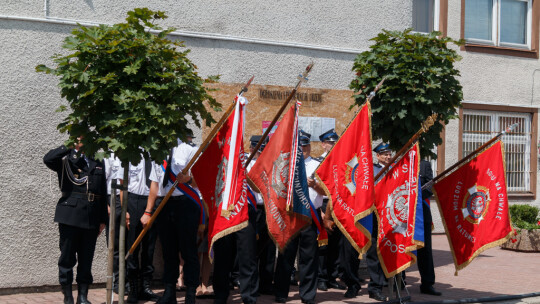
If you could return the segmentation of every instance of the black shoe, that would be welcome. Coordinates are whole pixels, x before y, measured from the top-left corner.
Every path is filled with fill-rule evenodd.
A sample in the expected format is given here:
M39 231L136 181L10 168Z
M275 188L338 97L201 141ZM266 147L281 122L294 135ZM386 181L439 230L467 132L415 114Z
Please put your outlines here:
M313 300L303 300L302 298L301 302L305 304L315 304L315 301Z
M434 295L435 296L441 296L442 294L443 293L437 291L432 287L434 286L430 286L424 287L426 286L420 286L420 292L424 294Z
M141 281L141 285L139 287L139 299L143 300L147 300L155 302L159 299L159 296L152 291L150 287L151 286L150 281L149 279L145 279Z
M273 295L274 293L272 287L265 287L263 288L259 288L259 294L266 295Z
M139 294L137 280L135 279L131 279L129 280L130 284L130 288L126 302L129 303L138 303L138 298Z
M334 280L335 281L327 281L329 282L325 284L330 288L341 290L346 290L347 288L346 286L341 284L338 282Z
M238 288L240 288L240 283L238 279L236 279L232 281L232 286Z
M276 295L275 300L275 302L278 303L286 303L286 298L278 297Z
M374 299L378 301L386 301L386 297L382 295L381 291L375 290L377 291L372 291L368 292L370 298Z
M321 291L326 291L328 290L328 286L327 285L324 281L320 281L319 283L318 281L317 289Z
M88 290L89 286L88 284L80 284L79 283L78 288L77 304L91 304L91 302L89 302L87 298L88 294Z
M361 288L357 285L356 284L354 285L349 286L345 294L344 295L345 298L355 298L358 294Z
M186 289L185 300L185 304L195 304L196 294L196 287L187 286Z
M62 285L62 292L64 296L64 304L74 304L74 299L72 293L72 285L70 284L65 284L67 285Z
M176 295L175 284L171 284L167 283L169 284L165 284L165 289L163 295L157 302L157 304L177 304Z

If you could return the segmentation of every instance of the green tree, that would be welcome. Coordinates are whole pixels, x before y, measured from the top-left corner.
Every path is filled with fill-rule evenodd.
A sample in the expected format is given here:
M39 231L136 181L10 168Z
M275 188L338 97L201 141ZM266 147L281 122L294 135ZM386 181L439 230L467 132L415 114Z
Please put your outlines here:
M184 46L183 42L169 40L166 35L175 29L162 30L154 21L168 18L163 11L154 12L146 8L138 8L129 12L125 23L75 28L64 41L63 47L69 51L69 55L56 55L52 57L58 67L52 68L41 65L36 66L36 71L49 73L59 76L60 95L68 100L70 112L58 126L61 133L68 131L70 135L65 145L71 145L76 142L78 137L83 136L83 152L88 155L101 155L112 151L124 164L128 162L137 163L141 160L141 155L160 162L164 160L169 150L177 144L177 138L184 139L188 127L189 117L199 126L202 119L208 126L214 121L205 104L217 110L220 106L208 93L203 85L204 81L197 73L195 65L187 58L189 50L181 50ZM68 107L62 106L56 111L68 111ZM160 31L157 35L151 33L148 29Z
M422 122L433 113L438 113L438 121L425 133L420 137L421 155L437 157L431 150L442 142L440 133L449 120L457 117L457 107L461 106L462 94L462 88L458 80L460 73L454 66L455 62L461 59L455 50L448 47L450 43L461 45L462 41L457 41L447 37L439 37L441 32L434 32L427 34L413 33L410 28L402 32L385 30L376 37L371 39L374 43L369 50L358 55L353 66L356 76L349 86L355 91L355 105L360 105L364 103L368 95L382 78L387 77L384 83L371 103L373 115L372 120L373 139L381 139L389 144L394 151L399 150L420 127Z

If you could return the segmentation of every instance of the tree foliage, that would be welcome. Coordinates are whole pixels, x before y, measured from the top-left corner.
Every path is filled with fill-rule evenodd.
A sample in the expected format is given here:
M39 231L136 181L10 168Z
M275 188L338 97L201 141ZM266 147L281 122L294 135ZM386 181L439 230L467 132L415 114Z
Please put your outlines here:
M439 121L434 124L428 132L423 134L420 139L422 156L436 156L431 150L436 146L442 143L440 136L443 127L442 123L447 124L449 120L457 117L457 107L461 105L462 95L462 88L457 78L461 75L453 64L461 58L454 49L448 48L449 42L459 45L463 42L446 37L439 38L441 32L434 32L427 34L413 33L410 28L402 32L385 30L376 37L370 40L375 42L369 50L358 55L354 62L353 69L357 76L350 84L350 88L354 90L355 105L360 105L364 103L368 95L382 78L386 77L385 82L371 103L373 115L372 120L372 130L374 139L381 139L389 144L394 151L399 150L419 129L423 121L433 113L437 113Z
M62 95L68 102L70 111L66 118L57 126L61 133L69 132L70 136L65 145L71 145L76 142L78 137L83 136L83 151L88 155L102 155L112 151L123 162L139 163L141 156L161 162L171 148L177 144L177 138L184 139L190 118L200 127L200 119L208 125L215 121L205 107L205 103L216 110L221 106L208 93L203 85L204 81L196 72L196 67L187 57L189 50L184 49L183 42L169 40L166 35L175 29L162 30L154 21L168 18L163 12L150 10L146 8L138 8L129 12L125 23L92 27L81 26L72 30L72 35L65 38L63 47L69 51L68 55L56 55L52 57L58 67L52 68L41 65L36 66L36 71L50 73L59 76L59 85ZM68 107L62 105L57 111L68 111ZM157 35L150 33L148 29L160 31Z

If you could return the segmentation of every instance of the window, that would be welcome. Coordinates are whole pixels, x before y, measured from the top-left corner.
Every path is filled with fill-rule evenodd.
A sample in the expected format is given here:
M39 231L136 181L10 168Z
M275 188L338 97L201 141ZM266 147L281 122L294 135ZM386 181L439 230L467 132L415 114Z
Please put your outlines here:
M464 26L464 37L468 43L490 45L500 47L518 48L531 50L532 8L532 0L464 0L465 19Z
M417 32L429 33L430 32L439 30L439 12L440 0L413 0L412 21L412 25L413 29Z
M463 130L462 135L462 148L461 155L464 157L472 152L490 139L498 133L514 123L518 123L517 128L503 136L502 140L504 144L507 187L509 193L525 193L532 192L531 187L531 121L532 115L529 113L523 113L515 112L511 113L492 111L473 110L463 109L463 115L462 126Z

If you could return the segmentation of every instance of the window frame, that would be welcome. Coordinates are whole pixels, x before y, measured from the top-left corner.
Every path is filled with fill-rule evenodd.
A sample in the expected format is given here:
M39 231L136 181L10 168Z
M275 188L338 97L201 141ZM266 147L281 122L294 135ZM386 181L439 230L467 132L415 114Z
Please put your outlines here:
M530 191L526 192L508 192L508 197L515 200L522 199L536 199L537 180L538 158L539 151L538 148L538 108L496 105L482 104L478 103L462 102L462 106L459 110L459 116L460 120L459 125L458 156L460 160L463 158L463 123L464 119L463 110L471 110L492 111L501 112L502 115L506 112L514 112L531 114L531 143L529 159L530 159L530 174L529 178L530 184Z
M461 48L462 51L467 51L503 55L530 58L539 59L539 53L538 39L539 33L539 22L540 0L515 0L518 1L527 2L528 6L527 11L527 19L526 32L527 30L526 44L517 44L500 41L500 20L501 16L499 8L502 0L493 0L492 17L492 39L488 40L469 38L465 39L465 2L468 0L461 0L461 38L466 42Z
M448 5L448 0L434 0L433 9L433 25L434 31L439 31L445 36L447 35ZM425 32L413 31L418 33L422 33L429 34Z

